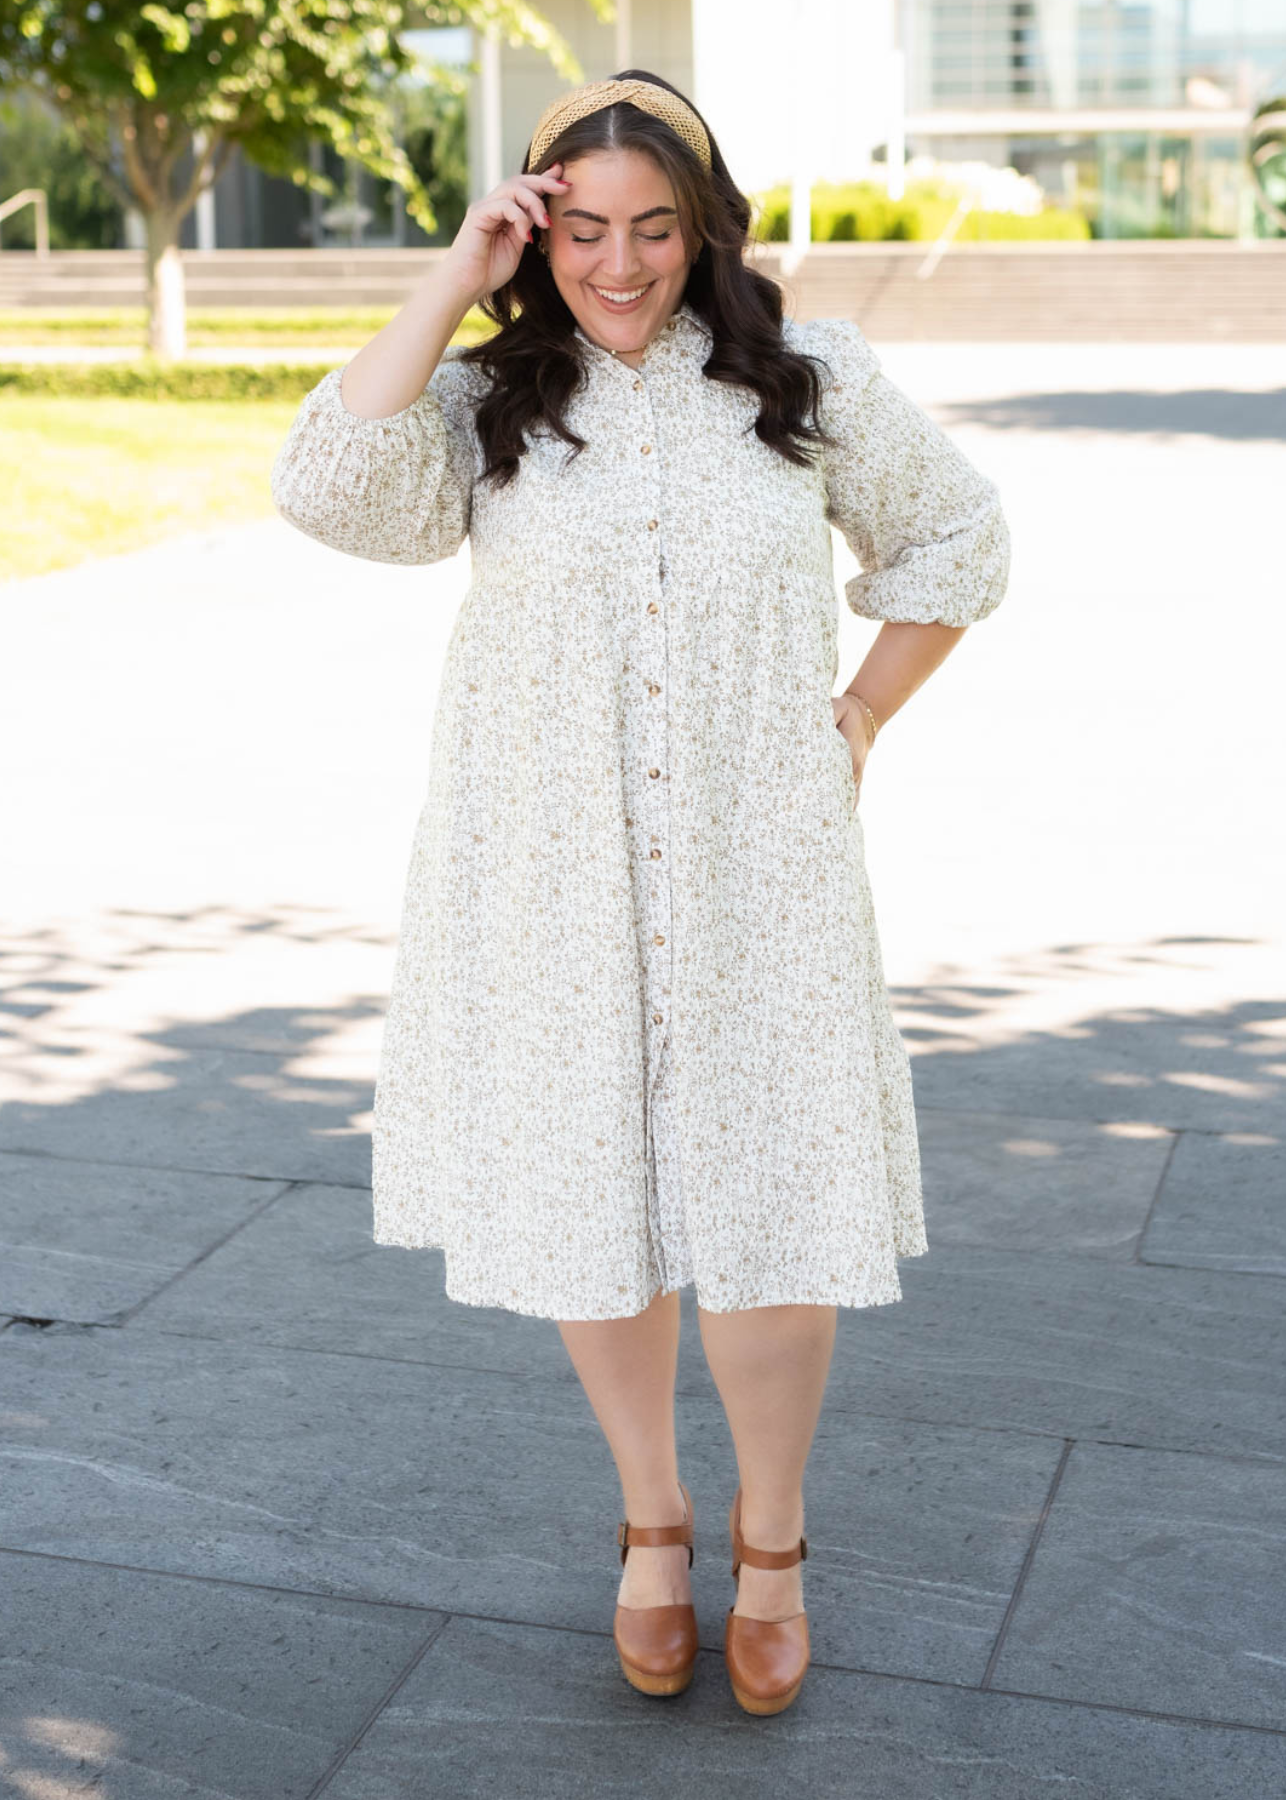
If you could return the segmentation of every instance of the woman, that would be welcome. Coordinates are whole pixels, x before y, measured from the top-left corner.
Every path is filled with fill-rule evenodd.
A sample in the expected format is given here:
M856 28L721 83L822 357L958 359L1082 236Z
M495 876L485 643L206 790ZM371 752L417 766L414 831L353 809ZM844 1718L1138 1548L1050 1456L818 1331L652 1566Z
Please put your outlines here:
M780 289L744 262L751 215L702 119L676 89L642 70L566 93L539 120L523 170L472 205L450 250L390 324L306 397L273 468L273 498L288 521L334 548L379 562L434 563L471 539L473 575L450 638L434 722L428 796L416 830L376 1091L373 1139L374 1241L444 1250L448 1298L554 1319L618 1466L625 1509L614 1638L626 1677L646 1694L681 1691L698 1652L690 1588L693 1504L677 1470L673 1412L681 1287L695 1285L703 1345L733 1432L740 1482L729 1516L737 1594L724 1625L727 1665L739 1704L759 1714L790 1705L807 1668L802 1480L829 1366L838 1310L900 1300L896 1258L926 1252L910 1065L888 1005L856 802L874 735L1004 593L1009 540L994 488L882 373L858 327L842 320L782 321ZM883 626L852 683L837 698L832 522L861 558L847 604ZM472 350L447 345L475 303L500 329Z

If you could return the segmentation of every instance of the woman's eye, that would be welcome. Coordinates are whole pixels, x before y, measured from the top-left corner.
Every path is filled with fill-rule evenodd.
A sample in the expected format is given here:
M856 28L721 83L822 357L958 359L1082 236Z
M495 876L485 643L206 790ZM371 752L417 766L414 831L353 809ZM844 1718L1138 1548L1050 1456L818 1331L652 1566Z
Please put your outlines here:
M647 241L663 242L672 234L668 229L660 234L642 234ZM572 234L573 243L592 243L600 240L595 237L583 237Z

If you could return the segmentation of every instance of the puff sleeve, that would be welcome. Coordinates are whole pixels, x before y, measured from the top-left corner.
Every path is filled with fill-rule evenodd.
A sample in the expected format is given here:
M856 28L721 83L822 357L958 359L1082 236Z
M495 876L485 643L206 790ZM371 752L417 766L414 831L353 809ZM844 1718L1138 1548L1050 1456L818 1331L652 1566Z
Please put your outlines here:
M480 372L458 361L462 346L449 346L422 393L403 410L382 418L366 418L347 409L340 390L345 365L329 371L304 398L272 465L270 484L274 506L287 523L332 548L370 561L421 565L453 557L468 533L477 451L472 412Z
M1011 541L995 485L977 469L932 418L884 375L877 358L857 325L838 319L812 321L808 353L821 355L833 374L823 405L823 424L837 441L826 453L826 518L838 528L863 567L845 586L846 602L853 612L874 620L967 626L985 617L998 606L1007 588Z

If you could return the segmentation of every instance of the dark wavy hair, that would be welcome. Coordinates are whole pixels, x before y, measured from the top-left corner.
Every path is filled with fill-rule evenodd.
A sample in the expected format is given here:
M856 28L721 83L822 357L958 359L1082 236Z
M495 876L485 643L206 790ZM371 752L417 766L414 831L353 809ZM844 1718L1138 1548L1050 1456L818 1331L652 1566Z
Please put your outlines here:
M549 145L534 171L525 155L522 173L537 172L595 151L628 149L649 155L669 179L675 194L681 233L690 257L700 243L682 298L706 322L714 339L702 372L707 379L745 386L759 396L756 436L794 464L812 463L816 446L832 442L819 423L821 383L813 357L791 351L783 340L781 288L743 261L752 215L750 203L734 184L709 126L710 169L665 122L624 100L568 125ZM574 315L561 295L535 237L511 278L482 300L480 309L500 327L493 336L463 352L461 359L483 367L492 385L477 407L476 422L485 462L483 476L504 486L517 472L529 427L544 425L580 453L587 442L567 426L562 411L584 375ZM664 87L692 105L671 83L645 69L626 69L612 79L642 79Z

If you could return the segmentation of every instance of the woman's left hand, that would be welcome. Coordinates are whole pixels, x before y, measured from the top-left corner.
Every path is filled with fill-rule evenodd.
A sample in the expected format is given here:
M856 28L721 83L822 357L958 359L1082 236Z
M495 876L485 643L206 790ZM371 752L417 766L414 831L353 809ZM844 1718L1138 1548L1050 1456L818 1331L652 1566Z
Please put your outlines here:
M852 758L855 789L854 805L858 802L864 767L872 742L868 715L861 702L851 694L843 693L832 698L836 726L849 748Z

